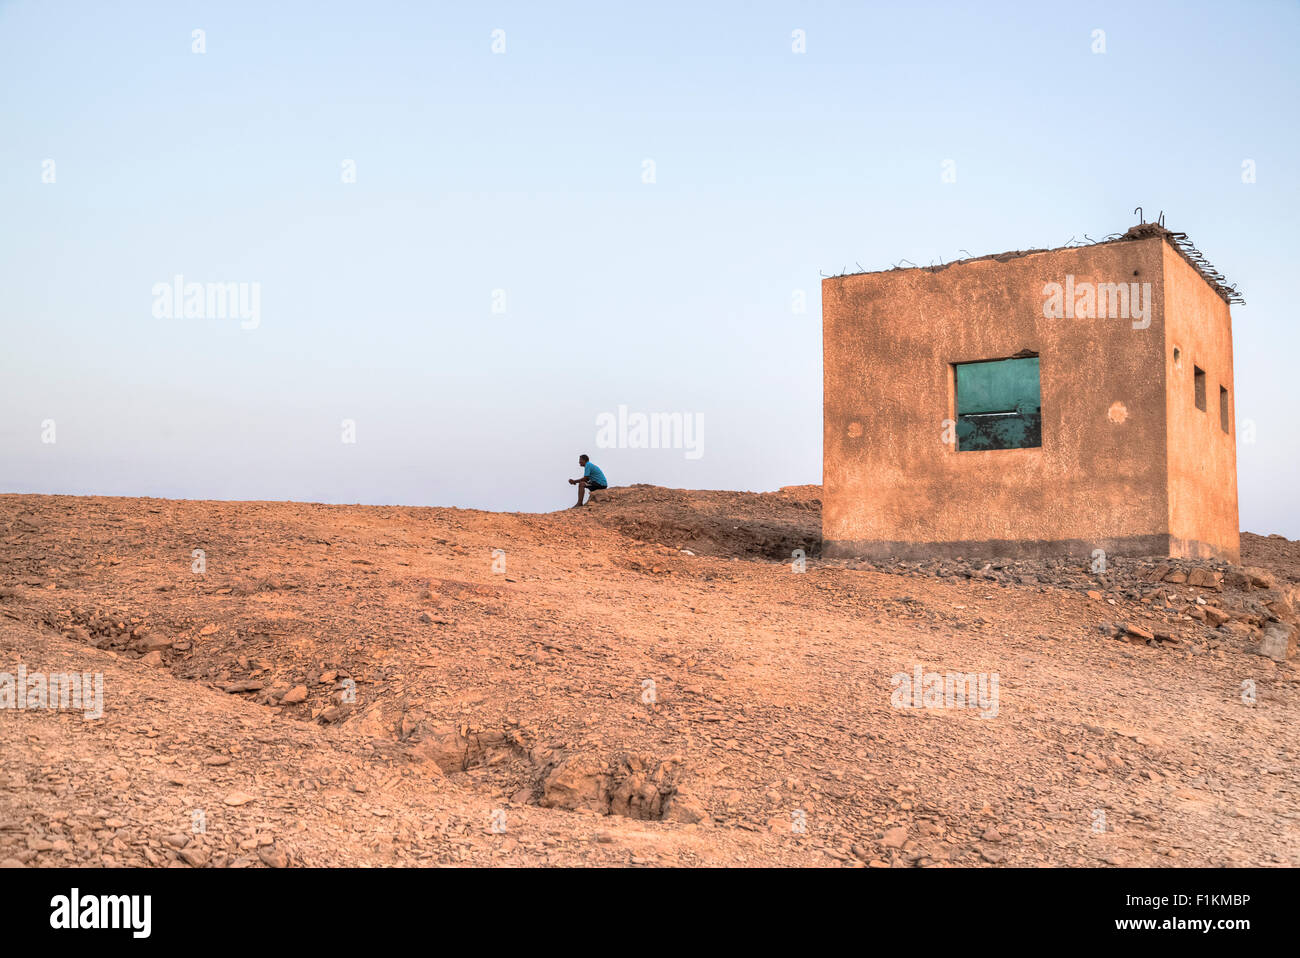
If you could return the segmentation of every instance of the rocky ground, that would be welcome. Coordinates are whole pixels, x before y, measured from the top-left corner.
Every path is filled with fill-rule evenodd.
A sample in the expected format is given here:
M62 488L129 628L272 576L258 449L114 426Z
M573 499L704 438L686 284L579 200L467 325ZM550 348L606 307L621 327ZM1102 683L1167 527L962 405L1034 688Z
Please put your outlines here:
M0 864L34 866L87 864L195 867L398 864L739 864L884 866L1300 864L1300 673L1292 656L1300 542L1244 535L1242 564L1083 557L1060 561L872 563L819 558L820 490L799 486L768 494L681 491L639 486L598 493L591 508L536 516L444 509L0 495L0 674L101 673L104 709L0 708ZM917 670L997 678L995 707L904 706L895 686Z

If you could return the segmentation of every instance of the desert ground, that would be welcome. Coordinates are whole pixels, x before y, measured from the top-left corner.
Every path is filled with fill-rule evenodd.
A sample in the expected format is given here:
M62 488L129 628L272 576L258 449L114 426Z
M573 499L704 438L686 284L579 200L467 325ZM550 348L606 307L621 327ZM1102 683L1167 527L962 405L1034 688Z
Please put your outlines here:
M1300 670L1285 648L1300 580L1300 542L1244 534L1242 564L1119 558L1095 572L1087 555L1051 561L860 562L819 557L820 488L796 486L765 494L632 487L598 493L589 508L534 515L437 508L0 495L0 673L103 674L102 717L69 708L0 708L0 863L15 866L279 867L305 865L647 865L893 867L1300 865ZM997 676L997 707L897 707L894 676L916 671Z

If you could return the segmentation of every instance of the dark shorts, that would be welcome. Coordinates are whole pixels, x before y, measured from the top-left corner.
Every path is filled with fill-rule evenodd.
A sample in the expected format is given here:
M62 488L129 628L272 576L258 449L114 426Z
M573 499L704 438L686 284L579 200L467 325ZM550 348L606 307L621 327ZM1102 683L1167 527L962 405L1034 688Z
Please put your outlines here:
M597 491L604 490L608 488L606 485L599 484L598 481L592 478L586 478L584 480L586 488L590 491Z

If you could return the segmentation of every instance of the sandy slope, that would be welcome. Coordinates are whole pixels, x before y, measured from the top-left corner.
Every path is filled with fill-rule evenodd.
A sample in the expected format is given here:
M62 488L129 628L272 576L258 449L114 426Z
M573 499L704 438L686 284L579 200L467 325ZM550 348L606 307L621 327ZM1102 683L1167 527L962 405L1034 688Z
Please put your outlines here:
M1199 590L1182 585L1143 586L1139 573L1154 563L1117 562L1108 576L1090 576L1082 561L1049 566L854 567L817 558L818 489L802 486L767 495L630 487L601 494L592 508L539 516L439 509L0 495L0 671L103 672L104 718L41 709L0 710L0 859L43 865L89 862L183 865L490 863L843 864L1300 864L1300 671L1256 654L1250 632L1187 619ZM997 716L971 709L895 709L890 676L924 670L998 674ZM1300 579L1297 543L1250 537L1245 561L1270 567L1281 588ZM1113 637L1117 621L1168 633L1171 640L1136 645ZM793 571L793 550L808 553L806 572ZM205 550L206 572L192 572L194 549Z

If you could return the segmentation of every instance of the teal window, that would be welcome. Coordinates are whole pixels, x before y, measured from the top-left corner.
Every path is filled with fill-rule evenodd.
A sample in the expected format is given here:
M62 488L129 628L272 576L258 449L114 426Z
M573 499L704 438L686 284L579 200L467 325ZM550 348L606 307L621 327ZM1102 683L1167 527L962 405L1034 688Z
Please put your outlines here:
M967 451L1041 447L1041 398L1039 358L1034 356L956 364L957 450Z

